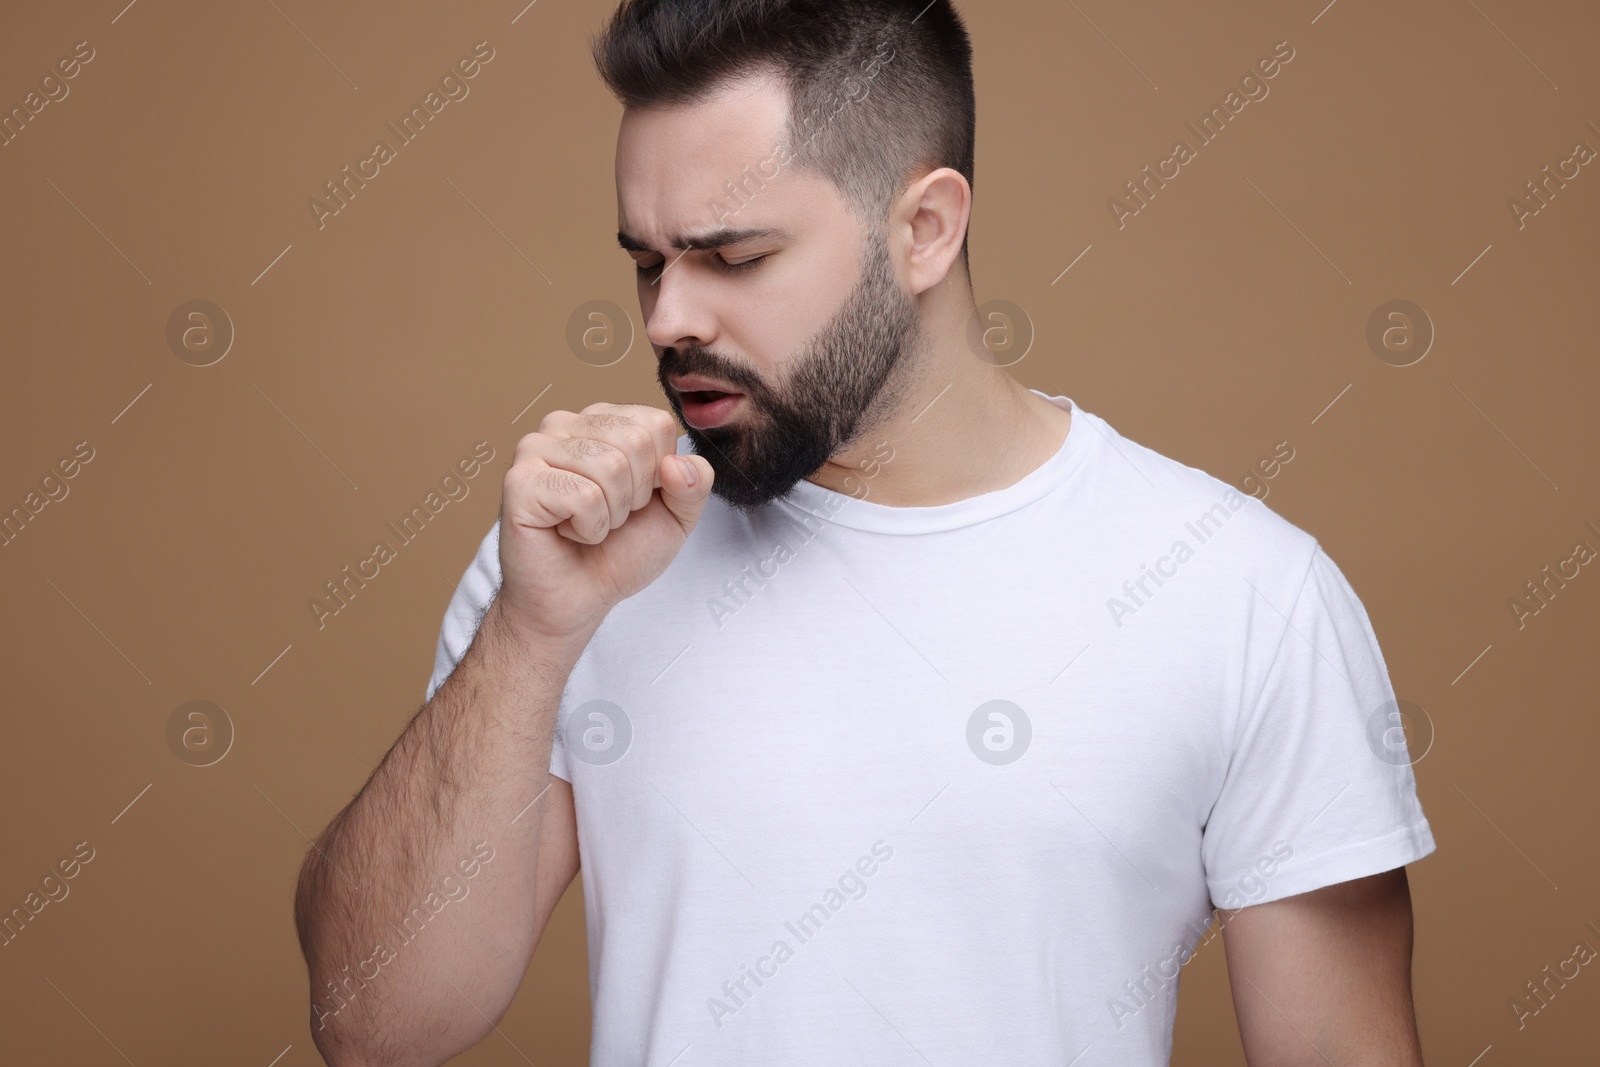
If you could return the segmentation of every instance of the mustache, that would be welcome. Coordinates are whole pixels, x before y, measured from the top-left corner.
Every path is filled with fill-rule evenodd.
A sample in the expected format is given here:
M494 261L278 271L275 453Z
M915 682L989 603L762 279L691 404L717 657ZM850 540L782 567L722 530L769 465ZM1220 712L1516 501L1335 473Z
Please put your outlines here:
M751 396L758 395L763 391L764 382L704 349L692 348L688 349L667 349L658 364L658 378L665 389L671 392L666 379L675 375L698 375L729 383L737 390Z

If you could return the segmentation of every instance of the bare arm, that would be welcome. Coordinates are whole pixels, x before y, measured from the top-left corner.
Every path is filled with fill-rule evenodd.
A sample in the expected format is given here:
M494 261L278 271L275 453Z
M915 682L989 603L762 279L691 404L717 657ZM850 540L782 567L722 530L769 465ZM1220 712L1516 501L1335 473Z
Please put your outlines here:
M508 1009L549 916L579 867L571 784L547 774L557 705L578 651L553 644L533 645L506 626L494 602L454 672L412 720L358 795L324 830L303 865L295 899L295 919L311 976L313 1041L333 1066L439 1064L483 1039Z
M1403 868L1328 886L1307 893L1221 913L1230 983L1246 1058L1251 1067L1324 1067L1329 1062L1356 1067L1419 1067L1423 1065L1411 989L1413 918L1406 872Z
M323 831L302 868L295 899L295 918L311 981L314 1044L333 1067L430 1067L485 1038L510 1005L549 915L579 866L571 786L548 775L553 731L567 678L611 607L653 582L683 546L709 496L714 471L702 457L676 457L676 422L661 409L601 403L578 412L554 411L517 444L515 461L503 480L499 537L501 585L455 669L421 709L355 799Z

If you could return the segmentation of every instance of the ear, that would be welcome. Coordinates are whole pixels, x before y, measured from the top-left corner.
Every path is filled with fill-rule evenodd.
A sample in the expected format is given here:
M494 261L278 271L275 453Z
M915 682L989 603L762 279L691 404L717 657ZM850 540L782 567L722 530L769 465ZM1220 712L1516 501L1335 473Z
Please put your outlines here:
M890 226L896 237L891 238L890 250L897 269L907 281L914 296L944 281L958 256L967 232L971 207L971 187L958 170L946 167L934 170L916 180L897 200L891 213Z

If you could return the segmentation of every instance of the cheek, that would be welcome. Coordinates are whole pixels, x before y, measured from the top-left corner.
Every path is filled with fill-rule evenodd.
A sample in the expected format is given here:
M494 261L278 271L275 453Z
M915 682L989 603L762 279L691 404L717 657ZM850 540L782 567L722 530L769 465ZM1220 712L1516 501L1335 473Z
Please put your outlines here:
M815 306L792 296L787 299L746 303L726 326L727 343L771 389L791 380L799 364L814 357L808 350L819 331L828 326L831 309Z
M850 299L859 280L860 266L848 256L836 250L823 255L803 258L797 254L792 261L781 265L753 288L760 289L751 300L741 302L737 317L743 330L750 331L751 351L763 354L769 363L776 363L793 354L830 324L839 311Z

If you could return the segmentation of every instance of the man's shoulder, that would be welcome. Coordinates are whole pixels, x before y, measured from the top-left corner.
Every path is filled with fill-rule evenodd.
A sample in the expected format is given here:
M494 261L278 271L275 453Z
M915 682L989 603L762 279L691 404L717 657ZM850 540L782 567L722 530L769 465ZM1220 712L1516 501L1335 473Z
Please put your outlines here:
M1102 499L1093 502L1117 522L1157 533L1168 529L1196 550L1203 544L1252 563L1249 569L1258 573L1264 569L1302 573L1317 548L1316 538L1257 497L1199 468L1122 435L1100 419L1102 450L1099 465Z

